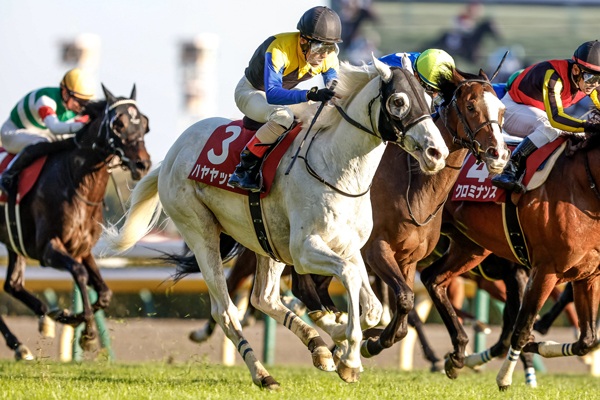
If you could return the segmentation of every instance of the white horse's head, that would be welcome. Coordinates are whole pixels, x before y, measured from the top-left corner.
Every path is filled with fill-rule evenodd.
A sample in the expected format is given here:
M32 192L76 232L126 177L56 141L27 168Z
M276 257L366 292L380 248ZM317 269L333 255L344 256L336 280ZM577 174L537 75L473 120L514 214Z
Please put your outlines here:
M430 115L431 111L431 99L416 79L413 74L404 69L396 67L390 67L373 57L373 66L381 77L380 105L378 121L378 132L384 140L396 143L420 162L420 169L426 173L436 173L445 166L445 160L449 153L448 149L439 130L435 125Z

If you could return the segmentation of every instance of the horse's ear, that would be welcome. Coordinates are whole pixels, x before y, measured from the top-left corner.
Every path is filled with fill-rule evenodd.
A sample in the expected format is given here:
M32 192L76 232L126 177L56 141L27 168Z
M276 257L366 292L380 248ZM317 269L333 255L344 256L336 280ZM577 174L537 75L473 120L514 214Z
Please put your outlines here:
M392 80L393 75L389 66L384 63L380 61L375 57L373 53L372 52L372 56L373 64L375 67L380 76L381 76L384 83L388 83Z
M480 69L479 74L479 76L485 78L486 81L489 81L489 78L488 77L482 69Z
M116 97L102 84L101 85L103 90L107 103L111 104L115 102L116 101Z
M134 83L132 90L132 91L129 98L133 100L136 100L136 86Z
M465 78L454 68L452 68L452 72L453 76L452 81L454 84L458 86L461 82L465 80Z

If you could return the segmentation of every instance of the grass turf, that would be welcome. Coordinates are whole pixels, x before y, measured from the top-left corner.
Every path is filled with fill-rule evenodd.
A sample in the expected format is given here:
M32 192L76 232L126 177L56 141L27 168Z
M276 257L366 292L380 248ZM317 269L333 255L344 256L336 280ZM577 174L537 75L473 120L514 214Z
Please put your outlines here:
M465 373L454 382L439 373L433 374L425 371L403 372L396 369L368 368L361 375L360 383L354 384L345 384L333 373L324 373L311 368L293 366L287 367L280 366L268 368L283 388L277 392L262 391L252 384L249 373L244 366L226 367L202 362L181 364L149 363L128 364L120 363L101 363L65 364L41 361L28 364L2 360L0 364L0 399L147 399L261 399L265 398L298 399L448 399L586 399L598 398L600 380L587 375L538 374L539 389L525 388L523 374L520 370L515 372L512 390L500 393L496 387L494 370L480 374Z

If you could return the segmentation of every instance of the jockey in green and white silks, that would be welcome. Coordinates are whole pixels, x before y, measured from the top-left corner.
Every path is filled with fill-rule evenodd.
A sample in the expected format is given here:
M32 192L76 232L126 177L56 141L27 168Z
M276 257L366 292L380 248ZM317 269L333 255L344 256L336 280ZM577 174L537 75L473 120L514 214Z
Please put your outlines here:
M299 32L285 33L271 36L256 50L243 77L238 84L235 91L235 103L243 114L254 120L265 124L258 131L242 152L240 162L227 185L259 193L262 189L259 180L259 173L262 160L268 147L258 144L275 142L293 124L294 115L289 106L310 101L327 102L336 94L327 88L319 89L315 87L308 91L294 89L299 83L320 74L326 85L337 77L338 63L336 43L341 43L341 22L336 12L326 7L314 7L305 12L297 26Z
M31 92L21 99L13 109L7 121L1 126L0 133L2 147L10 153L18 153L0 179L0 189L8 193L15 185L18 173L32 163L35 159L48 154L65 149L67 144L60 142L71 137L84 126L87 119L76 120L77 115L82 111L85 105L94 95L94 85L92 77L81 69L77 68L67 72L61 82L60 87L39 89Z

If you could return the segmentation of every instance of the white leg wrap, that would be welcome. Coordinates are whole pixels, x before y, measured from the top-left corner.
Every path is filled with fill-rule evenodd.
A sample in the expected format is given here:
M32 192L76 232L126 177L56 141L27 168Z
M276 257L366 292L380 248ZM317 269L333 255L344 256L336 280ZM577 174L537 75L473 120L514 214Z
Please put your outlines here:
M571 356L573 355L572 351L573 343L569 343L563 344L550 341L545 342L540 342L538 346L538 350L540 355L546 358Z
M465 365L470 368L474 368L482 365L487 363L492 360L491 349L487 349L486 351L479 353L472 354L466 357L465 361Z
M507 387L511 385L512 381L512 376L521 351L514 351L511 346L508 352L507 357L504 362L497 376L496 380L499 387Z
M525 370L525 375L526 385L530 387L531 388L536 388L537 386L537 381L534 367L530 367Z

